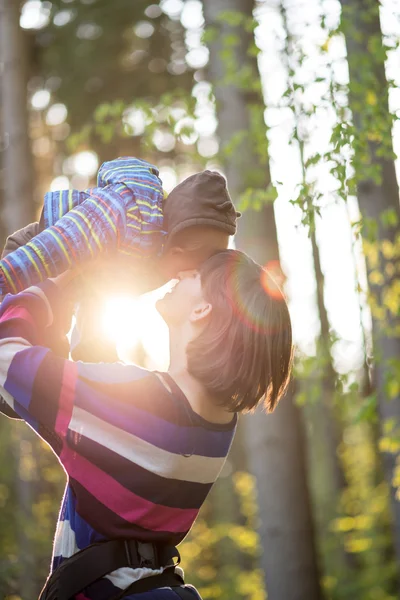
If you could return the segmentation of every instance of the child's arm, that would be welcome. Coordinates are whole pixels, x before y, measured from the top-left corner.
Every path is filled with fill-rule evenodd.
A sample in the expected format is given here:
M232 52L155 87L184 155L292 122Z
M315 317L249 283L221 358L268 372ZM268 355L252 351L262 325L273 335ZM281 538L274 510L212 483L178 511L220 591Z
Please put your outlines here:
M70 268L99 255L103 252L117 249L119 236L124 235L126 220L124 199L111 188L91 190L91 195L79 206L75 208L68 213L54 225L38 234L29 242L0 261L0 294L7 292L15 293L24 289L49 277L54 277Z
M99 187L82 192L71 191L80 197L69 199L70 191L52 192L46 195L43 222L46 228L25 245L0 261L0 295L18 292L49 277L54 277L83 262L114 251L133 257L150 257L159 251L164 233L162 229L162 189L157 170L149 164L134 158L127 157L104 163L99 173Z

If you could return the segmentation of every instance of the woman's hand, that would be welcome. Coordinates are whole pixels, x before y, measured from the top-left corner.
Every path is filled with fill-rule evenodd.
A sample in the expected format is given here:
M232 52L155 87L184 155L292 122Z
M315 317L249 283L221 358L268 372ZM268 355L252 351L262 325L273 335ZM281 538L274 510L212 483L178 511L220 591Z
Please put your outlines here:
M78 301L85 289L90 290L92 294L102 297L111 293L117 293L131 294L137 296L152 291L165 284L169 280L160 272L158 261L154 259L142 259L136 260L131 257L110 256L87 262L63 273L57 277L51 279L60 289L65 290L72 300Z
M50 278L49 280L56 284L58 288L64 292L67 297L68 301L75 302L79 300L79 296L83 286L83 271L81 267L76 267L76 268L68 270L58 276L54 278Z
M74 270L70 269L60 275L54 278L50 278L50 282L51 281L56 284L59 288L63 289L69 285L78 275L75 269Z

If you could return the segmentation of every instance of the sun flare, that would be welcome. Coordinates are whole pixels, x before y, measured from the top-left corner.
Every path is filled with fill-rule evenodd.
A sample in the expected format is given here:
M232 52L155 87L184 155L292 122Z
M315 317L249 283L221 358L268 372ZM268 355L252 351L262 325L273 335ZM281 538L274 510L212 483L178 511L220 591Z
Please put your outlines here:
M167 327L155 308L155 302L169 290L167 285L154 292L138 297L134 297L127 295L112 296L105 300L102 312L101 327L104 336L116 345L119 358L125 362L136 362L132 358L135 349L141 346L145 354L145 366L149 368L166 369L168 365L168 331Z
M102 327L104 335L111 341L118 344L129 345L133 346L137 344L140 338L142 331L142 321L140 317L140 303L139 299L128 296L115 296L106 300L103 311L102 320Z

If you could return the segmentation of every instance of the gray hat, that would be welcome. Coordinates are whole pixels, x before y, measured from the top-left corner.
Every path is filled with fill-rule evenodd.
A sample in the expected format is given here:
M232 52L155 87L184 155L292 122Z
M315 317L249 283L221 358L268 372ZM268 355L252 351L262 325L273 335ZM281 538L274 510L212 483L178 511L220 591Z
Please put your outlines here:
M170 244L173 237L182 230L192 226L210 226L220 229L233 236L236 232L236 219L242 215L235 208L230 197L225 178L217 172L206 170L189 177L173 189L164 202L164 223L167 233L166 247Z

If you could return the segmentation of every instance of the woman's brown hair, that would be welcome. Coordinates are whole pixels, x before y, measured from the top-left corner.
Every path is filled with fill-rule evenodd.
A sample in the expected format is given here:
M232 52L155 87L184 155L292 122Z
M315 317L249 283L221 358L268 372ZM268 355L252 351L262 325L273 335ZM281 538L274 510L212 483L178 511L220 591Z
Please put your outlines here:
M284 295L268 272L244 253L236 250L219 251L199 267L204 298L213 305L209 321L200 335L189 343L187 348L188 372L203 384L209 393L216 397L218 404L233 412L248 411L256 407L260 400L264 399L264 404L268 412L272 412L285 392L289 382L293 356L291 321Z

